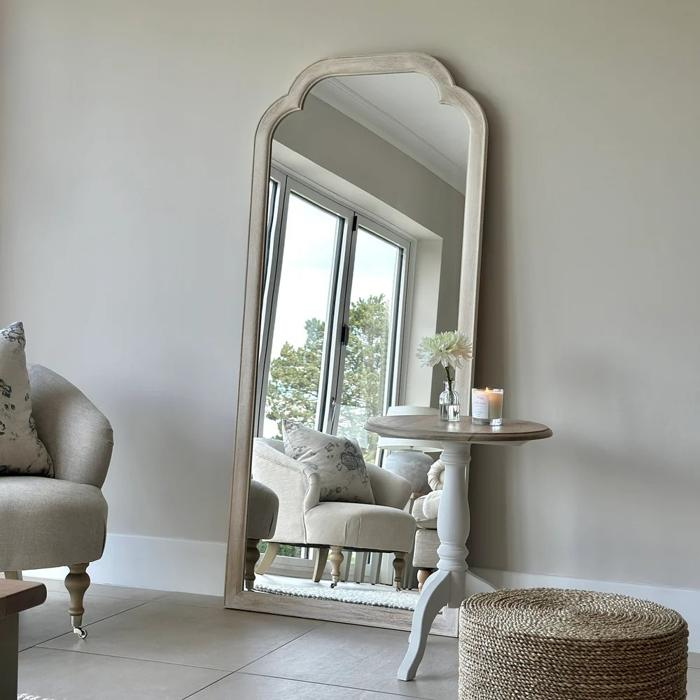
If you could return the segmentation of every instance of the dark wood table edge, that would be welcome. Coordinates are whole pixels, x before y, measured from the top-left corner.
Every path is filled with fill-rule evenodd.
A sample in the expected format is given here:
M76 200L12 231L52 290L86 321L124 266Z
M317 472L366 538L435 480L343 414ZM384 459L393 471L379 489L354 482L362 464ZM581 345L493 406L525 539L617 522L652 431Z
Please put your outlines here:
M0 579L0 619L9 616L42 604L46 600L47 594L46 586L42 583L29 581L20 581L4 579Z

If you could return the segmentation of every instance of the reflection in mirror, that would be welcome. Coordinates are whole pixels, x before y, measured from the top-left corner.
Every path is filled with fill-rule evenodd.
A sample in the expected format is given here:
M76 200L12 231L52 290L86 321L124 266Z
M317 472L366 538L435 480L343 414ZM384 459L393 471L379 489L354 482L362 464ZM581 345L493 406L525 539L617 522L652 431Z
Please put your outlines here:
M417 72L328 78L318 83L307 96L302 110L284 117L274 133L269 182L255 424L249 505L246 587L270 594L414 610L420 585L437 561L435 519L441 491L438 445L381 439L363 429L368 418L389 412L432 412L442 387L439 375L419 365L415 350L422 337L458 326L468 135L467 121L460 109L440 104L433 81Z

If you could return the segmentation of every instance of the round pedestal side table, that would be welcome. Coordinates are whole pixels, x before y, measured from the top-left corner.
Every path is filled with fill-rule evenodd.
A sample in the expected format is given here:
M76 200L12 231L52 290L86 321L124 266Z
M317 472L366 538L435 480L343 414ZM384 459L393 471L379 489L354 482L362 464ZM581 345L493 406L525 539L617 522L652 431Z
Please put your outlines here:
M465 544L469 535L470 521L468 502L468 475L471 444L520 445L530 441L552 437L552 430L545 425L521 420L504 420L502 425L493 427L474 424L469 417L453 422L441 421L438 416L415 415L375 417L367 422L366 429L383 437L429 440L441 444L443 450L441 458L445 466L445 477L438 516L437 529L440 545L438 549L438 569L424 583L414 614L407 652L398 670L398 679L406 681L413 679L423 656L428 635L434 618L444 606L457 609L470 594L493 591L493 586L469 571L466 562L468 552Z

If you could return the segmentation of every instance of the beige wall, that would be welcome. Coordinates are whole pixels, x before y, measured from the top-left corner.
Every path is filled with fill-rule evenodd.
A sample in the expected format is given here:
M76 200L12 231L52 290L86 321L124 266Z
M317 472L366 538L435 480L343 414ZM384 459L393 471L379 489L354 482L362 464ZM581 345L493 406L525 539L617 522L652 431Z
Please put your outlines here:
M26 320L31 357L56 368L85 388L115 423L117 447L107 490L113 532L223 541L225 537L253 136L259 116L305 66L321 57L362 52L418 49L439 56L480 100L490 120L490 150L477 371L478 382L505 385L507 412L551 423L556 437L544 445L475 451L472 490L474 563L513 570L700 587L698 434L700 323L698 304L700 125L700 5L694 2L572 0L403 2L364 0L352 3L298 2L2 0L0 21L0 318Z

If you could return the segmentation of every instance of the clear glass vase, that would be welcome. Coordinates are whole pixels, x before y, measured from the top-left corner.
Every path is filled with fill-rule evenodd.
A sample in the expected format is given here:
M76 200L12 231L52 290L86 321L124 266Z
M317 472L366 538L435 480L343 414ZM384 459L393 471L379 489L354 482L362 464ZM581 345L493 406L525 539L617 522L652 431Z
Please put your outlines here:
M444 389L439 398L439 411L441 420L446 421L460 421L460 409L459 396L457 392L450 388L450 382L444 381Z

